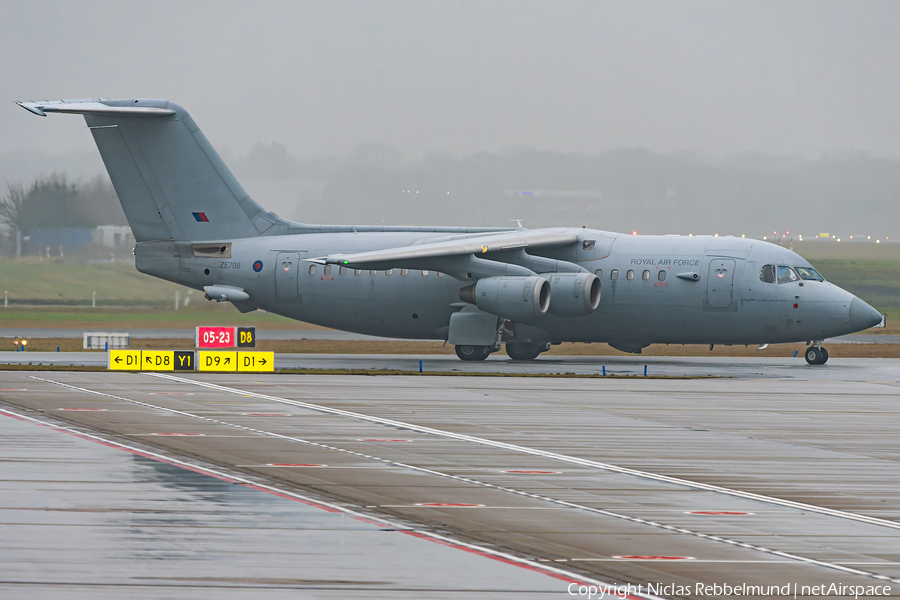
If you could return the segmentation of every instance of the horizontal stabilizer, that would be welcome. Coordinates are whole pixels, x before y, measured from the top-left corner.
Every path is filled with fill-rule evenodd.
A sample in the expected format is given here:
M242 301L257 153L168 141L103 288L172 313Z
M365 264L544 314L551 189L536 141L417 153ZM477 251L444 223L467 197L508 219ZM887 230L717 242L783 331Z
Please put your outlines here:
M131 106L111 106L95 101L82 101L62 100L60 101L38 102L17 102L18 105L32 113L41 116L46 116L46 113L117 116L144 117L162 117L175 115L175 111L168 108L135 105Z

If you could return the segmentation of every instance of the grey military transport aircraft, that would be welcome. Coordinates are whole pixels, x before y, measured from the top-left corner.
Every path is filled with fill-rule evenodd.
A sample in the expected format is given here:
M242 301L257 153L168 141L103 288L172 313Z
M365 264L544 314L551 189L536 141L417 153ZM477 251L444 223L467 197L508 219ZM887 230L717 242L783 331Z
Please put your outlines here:
M241 313L260 309L326 327L379 336L450 341L462 360L482 360L505 344L509 357L529 361L559 342L604 342L623 352L639 353L650 344L762 345L780 342L807 342L806 361L824 365L829 355L820 343L826 338L867 329L881 322L881 315L867 303L827 281L802 257L777 245L752 239L704 236L638 236L584 228L496 228L312 225L286 220L261 207L241 187L188 113L177 104L159 99L73 100L17 103L34 114L84 114L135 237L136 266L139 271L205 292L208 299L231 302Z

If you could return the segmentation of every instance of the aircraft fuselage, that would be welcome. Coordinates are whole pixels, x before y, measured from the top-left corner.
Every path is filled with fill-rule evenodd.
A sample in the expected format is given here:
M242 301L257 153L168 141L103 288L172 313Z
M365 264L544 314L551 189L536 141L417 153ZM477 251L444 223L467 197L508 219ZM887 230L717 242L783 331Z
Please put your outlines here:
M580 242L570 247L543 251L540 256L571 262L600 277L602 292L599 306L592 314L575 318L547 314L517 325L520 338L554 342L606 342L631 351L653 343L754 344L819 340L860 330L850 313L855 296L828 282L812 280L768 284L759 278L763 266L811 267L805 259L782 247L764 241L727 237L695 236L635 236L588 229L575 229ZM266 311L318 325L370 335L419 339L446 339L450 316L461 308L459 290L471 282L433 271L409 269L363 270L306 262L311 258L333 254L362 252L450 238L446 233L424 235L419 232L353 232L267 236L230 240L229 257L196 256L190 243L158 242L137 244L137 268L143 272L198 289L213 285L233 286L247 291L253 305Z

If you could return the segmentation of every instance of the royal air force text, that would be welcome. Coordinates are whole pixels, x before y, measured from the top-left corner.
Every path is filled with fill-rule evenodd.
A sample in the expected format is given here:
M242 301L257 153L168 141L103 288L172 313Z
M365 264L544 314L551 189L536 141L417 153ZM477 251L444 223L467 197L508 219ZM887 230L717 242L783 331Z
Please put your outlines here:
M631 265L652 266L659 266L663 267L674 266L700 266L702 260L698 259L681 259L661 258L657 259L653 258L633 258L630 263Z

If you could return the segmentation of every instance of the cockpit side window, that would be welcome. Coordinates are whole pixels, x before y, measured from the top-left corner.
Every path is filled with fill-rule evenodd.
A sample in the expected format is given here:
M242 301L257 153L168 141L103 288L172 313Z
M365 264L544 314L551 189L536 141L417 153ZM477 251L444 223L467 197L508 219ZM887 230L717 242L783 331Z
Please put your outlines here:
M800 279L798 275L790 267L784 266L778 266L778 283L790 283L796 281Z
M761 270L759 276L761 281L767 283L776 283L775 272L775 265L764 265Z
M801 279L805 280L824 281L824 279L814 268L808 267L794 267L795 270Z

